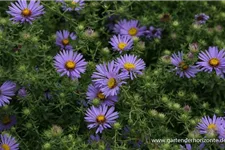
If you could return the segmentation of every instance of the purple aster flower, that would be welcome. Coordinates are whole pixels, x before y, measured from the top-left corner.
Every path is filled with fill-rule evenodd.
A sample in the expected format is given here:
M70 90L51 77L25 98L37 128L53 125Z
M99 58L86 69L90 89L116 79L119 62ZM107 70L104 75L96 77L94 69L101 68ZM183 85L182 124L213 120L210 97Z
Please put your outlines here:
M130 36L118 35L116 36L115 34L110 40L109 44L110 42L111 46L112 44L113 50L118 51L121 53L123 52L121 51L126 51L132 49L133 44L133 40Z
M25 88L26 87L21 87L23 88L19 89L18 94L18 96L23 98L27 96L27 92Z
M154 26L150 26L149 30L147 30L145 31L146 37L151 39L154 38L159 38L160 39L161 38L162 30L163 29L152 27Z
M113 30L115 34L120 34L120 31L123 25L128 23L128 21L126 19L122 19L124 20L120 20L116 25L115 23Z
M116 96L108 96L106 97L103 92L101 92L100 88L95 86L92 84L91 83L88 87L88 90L86 94L87 96L87 100L88 98L89 102L96 98L98 98L100 100L101 104L108 105L106 106L111 106L115 104L115 102L119 101L118 100L118 97Z
M72 32L71 34L69 31L65 30L62 31L57 31L56 34L57 38L56 39L56 45L61 47L61 50L72 50L73 48L70 44L71 40L75 40L77 38L75 34L75 33Z
M15 139L16 138L12 137L9 135L4 134L4 136L2 133L0 143L0 149L3 150L19 150L19 145Z
M180 146L181 150L192 150L192 148L191 144L185 144L185 147L181 145Z
M101 139L99 135L97 133L96 136L92 135L90 135L90 137L88 141L89 144L96 143L94 142L99 142Z
M142 59L138 59L137 56L133 55L129 55L125 54L127 55L122 56L119 58L117 58L116 66L117 66L124 72L130 73L129 74L129 75L132 81L135 77L136 79L136 74L142 74L142 72L145 68L145 64L143 60Z
M210 118L208 115L206 118L206 116L202 118L201 122L198 124L197 129L198 129L200 134L206 134L210 132L217 133L219 132L219 130L221 127L224 120L220 117L216 117L216 115L214 115L213 118Z
M40 6L40 0L31 0L29 4L30 5L28 5L26 0L18 0L17 2L13 3L12 2L10 7L9 5L9 11L6 12L11 15L13 18L9 19L15 22L25 23L26 22L30 22L28 23L32 24L32 20L33 21L39 17L39 16L44 14L44 8L41 4Z
M90 123L88 126L89 129L97 127L96 134L98 133L102 133L103 130L107 128L111 128L112 124L113 124L117 121L114 120L116 119L120 116L118 116L118 112L114 112L115 108L113 107L109 107L105 105L100 105L99 107L95 107L93 106L86 111L86 115L85 120L86 122Z
M125 23L121 24L121 28L119 33L122 35L127 35L132 37L136 36L138 37L144 35L146 28L145 26L141 27L140 26L138 21L136 20L131 20L127 22L123 22Z
M106 26L109 31L113 31L114 29L115 24L117 20L119 17L118 15L112 15L107 18L107 22ZM119 33L119 30L118 31Z
M107 64L104 63L104 64L97 65L96 68L97 72L94 72L92 76L94 82L100 89L104 94L106 97L109 96L114 96L118 94L119 92L120 86L121 86L127 82L123 81L124 80L128 78L128 73L126 72L122 72L118 71L121 70L115 64L114 61L111 62Z
M202 52L201 51L198 58L202 61L201 62L197 62L197 64L201 69L201 71L209 72L213 72L211 71L215 70L217 75L223 77L224 77L223 72L224 72L225 64L225 51L223 49L219 51L217 47L213 46L215 47L209 47L208 51Z
M17 123L16 118L17 117L13 116L3 115L5 116L1 116L0 125L0 131L6 130L9 129Z
M196 73L200 70L197 69L197 66L189 65L183 60L183 54L182 52L178 52L178 55L174 53L173 55L172 53L171 62L174 66L175 66L177 67L173 70L176 70L176 74L180 76L181 77L186 77L188 78L195 77Z
M66 75L72 79L73 80L81 77L81 75L80 74L85 72L86 68L87 62L84 60L82 55L76 52L70 51L61 51L60 53L56 55L54 59L55 59L54 64L57 70L61 75L61 76Z
M68 12L75 11L79 11L83 9L85 4L84 1L85 0L68 0L70 1L62 0L58 0L56 1L62 3L62 7L63 11L70 11Z
M209 18L209 16L205 15L207 14L202 13L200 14L195 15L195 19L197 24L205 24L206 22Z
M0 107L4 106L5 105L11 103L8 101L12 99L10 98L15 95L16 84L15 83L10 81L5 81L7 82L4 82L0 88Z

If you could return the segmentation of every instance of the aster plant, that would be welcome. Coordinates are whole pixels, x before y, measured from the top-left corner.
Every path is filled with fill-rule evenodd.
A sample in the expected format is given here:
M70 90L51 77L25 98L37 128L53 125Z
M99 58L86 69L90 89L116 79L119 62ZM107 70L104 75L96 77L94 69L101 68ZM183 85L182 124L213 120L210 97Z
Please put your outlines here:
M102 92L103 92L105 96L114 96L118 94L121 86L127 82L123 81L128 78L128 73L126 72L120 72L120 71L119 67L116 66L114 61L112 61L107 64L106 63L102 64L96 66L96 71L98 72L94 72L92 76L93 81L95 84L95 85L99 87Z
M88 98L89 102L93 101L95 98L99 99L102 105L112 106L113 105L118 101L118 97L116 96L105 96L103 92L101 91L99 87L95 86L94 84L90 84L88 87L88 90L86 94L87 96L87 100Z
M62 51L54 57L55 61L54 62L55 67L60 74L62 76L66 75L73 80L81 77L81 73L84 73L86 69L87 62L83 59L83 55L80 54L76 52L70 51L64 51L66 50Z
M131 37L136 37L143 36L145 32L146 28L145 26L141 27L138 20L132 20L128 21L124 20L120 22L116 25L115 26L115 33L119 27L120 28L119 33L119 34L123 35L127 35Z
M84 0L69 0L71 1L60 0L60 1L62 4L62 9L65 11L70 11L68 12L75 11L79 11L83 9L85 4Z
M133 55L129 55L125 54L127 55L122 56L119 58L117 58L116 65L117 66L123 71L121 72L127 72L129 75L131 79L132 80L138 76L135 75L139 75L143 74L143 70L145 69L145 63L142 59L138 59L137 56Z
M3 149L4 150L19 150L19 145L15 139L15 138L9 135L3 134L1 134L0 146L1 150Z
M70 32L66 30L61 30L63 31L57 31L56 34L56 45L60 47L62 51L63 50L72 50L73 48L71 44L69 43L72 41L76 39L77 37L74 32L70 33Z
M194 77L197 75L195 74L199 72L199 71L197 67L198 66L190 65L186 62L183 59L183 52L178 52L178 54L174 53L173 55L172 53L171 62L176 68L174 70L177 72L175 73L181 77L185 77L189 78Z
M96 128L97 128L96 133L102 133L103 130L109 128L111 128L114 123L115 123L117 118L119 118L118 113L118 112L113 111L116 109L113 107L109 107L105 105L100 105L102 106L96 107L93 106L86 111L85 121L89 124L88 127L89 129Z
M15 92L16 84L14 82L10 81L7 81L3 83L0 88L0 107L5 106L5 105L10 103L10 101L15 94Z
M209 16L203 13L201 13L196 15L195 16L195 20L197 24L205 24L206 22L209 18Z
M0 131L7 130L9 129L17 123L16 118L15 116L3 115L1 116L0 125Z
M119 51L121 54L124 50L125 51L131 50L133 45L133 41L132 38L131 38L128 36L116 35L118 36L114 35L110 40L109 44L110 43L111 44L114 51Z
M160 39L162 34L162 29L160 28L156 28L152 26L150 26L148 31L147 29L145 32L146 37L150 39L152 39L156 38Z
M17 2L13 3L12 2L10 7L9 5L9 11L6 12L12 16L11 20L14 22L24 23L28 22L28 23L32 24L33 21L45 13L44 11L44 7L41 5L40 4L40 0L31 0L29 4L27 4L27 0L18 0Z
M216 134L218 134L223 122L224 121L223 118L219 117L218 118L215 114L212 119L208 116L203 117L201 121L196 128L198 129L200 134L206 134L212 132Z
M200 61L198 62L197 63L197 64L201 71L207 72L211 73L214 69L216 73L216 74L221 77L224 77L225 61L225 51L223 49L219 51L217 47L213 46L214 47L209 47L209 49L208 50L203 52L203 51L200 52L198 57Z

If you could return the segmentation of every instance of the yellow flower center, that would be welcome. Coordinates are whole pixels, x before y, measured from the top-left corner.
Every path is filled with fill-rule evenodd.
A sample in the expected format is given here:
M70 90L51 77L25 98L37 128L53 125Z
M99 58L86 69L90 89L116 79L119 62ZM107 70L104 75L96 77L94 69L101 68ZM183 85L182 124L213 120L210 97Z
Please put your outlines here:
M130 34L128 35L135 36L136 35L138 31L137 28L131 27L133 28L130 28L128 32Z
M69 44L69 40L67 39L63 39L62 42L63 45L65 46Z
M209 131L210 129L217 130L217 126L214 124L209 124L208 127Z
M115 86L116 88L117 82L116 84L116 79L115 78L111 78L109 79L107 84L110 89L114 88Z
M74 61L68 60L70 61L67 61L65 65L66 69L71 70L75 68L76 67L76 63Z
M125 69L129 71L130 70L135 69L137 67L132 63L125 63L124 66Z
M72 5L76 5L77 3L74 1L71 2Z
M5 125L9 124L11 121L9 116L4 116L2 120L2 123Z
M215 58L213 58L209 60L209 64L213 67L217 67L220 63L219 59Z
M101 92L100 91L97 95L97 96L100 100L104 100L105 99L105 95Z
M118 45L118 47L120 50L124 50L124 48L128 45L126 43L122 42L121 41Z
M181 62L179 65L183 70L187 70L189 67L185 62Z
M27 9L29 8L24 8L26 9L22 10L22 15L26 17L31 15L32 14L31 10Z
M1 147L3 150L10 150L10 146L7 144L2 144Z
M101 124L105 122L106 120L106 119L104 115L98 115L96 119L97 122Z

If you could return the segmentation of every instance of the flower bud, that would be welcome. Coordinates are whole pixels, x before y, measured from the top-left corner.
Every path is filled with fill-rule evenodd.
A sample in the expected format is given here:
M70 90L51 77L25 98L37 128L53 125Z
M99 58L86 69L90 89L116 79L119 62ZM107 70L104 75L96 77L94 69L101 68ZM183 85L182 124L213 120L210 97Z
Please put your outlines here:
M148 113L150 116L155 117L159 114L158 113L156 110L149 110Z
M173 109L178 110L181 108L180 104L176 103L174 103L172 107Z
M179 92L177 93L179 97L184 97L185 95L185 91L179 90L181 91L177 91Z
M164 120L166 116L162 113L158 113L158 115L159 119Z
M51 144L50 143L46 143L43 145L43 149L46 150L52 149L51 148Z
M28 129L32 129L33 127L32 123L28 122L25 124L25 127Z
M25 116L27 116L31 114L30 110L28 108L24 108L22 111Z
M113 124L114 129L119 130L121 129L121 124L118 122L117 122Z
M175 27L179 26L179 22L177 21L173 21L172 25Z
M169 98L165 95L163 96L162 96L161 100L163 100L161 101L165 103L169 102Z
M100 100L97 98L96 98L92 100L92 104L95 106L98 106L100 104Z
M53 125L51 129L51 133L53 137L56 137L61 135L63 131L61 127L57 125Z

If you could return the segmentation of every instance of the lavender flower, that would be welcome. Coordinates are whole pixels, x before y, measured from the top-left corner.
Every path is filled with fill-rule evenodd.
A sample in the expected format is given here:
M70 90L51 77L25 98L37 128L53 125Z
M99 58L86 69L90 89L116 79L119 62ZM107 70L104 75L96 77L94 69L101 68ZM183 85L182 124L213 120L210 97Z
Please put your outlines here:
M195 19L197 24L205 24L206 22L209 18L209 16L205 15L207 14L202 13L200 14L195 15Z
M141 27L140 26L138 21L136 20L131 20L127 22L123 22L125 23L121 24L121 28L119 33L122 35L127 35L132 37L136 36L138 37L144 35L146 28L145 26Z
M12 99L10 98L15 95L15 91L16 85L15 83L10 81L5 81L7 82L4 82L0 88L0 107L4 106L5 105L11 103L8 101Z
M142 59L138 59L137 56L133 55L129 55L125 54L127 55L122 56L119 58L117 58L116 66L117 66L124 72L130 73L129 74L129 75L132 81L135 77L136 79L136 74L142 74L142 72L145 68L145 64L143 60Z
M13 18L9 19L12 20L14 22L18 22L22 23L29 22L31 25L32 23L32 22L40 16L44 14L44 8L41 4L40 6L40 0L33 0L30 1L29 5L28 5L26 0L18 0L17 2L13 3L12 2L10 7L9 5L9 11L6 12L11 15Z
M176 74L180 76L181 77L186 77L188 78L195 77L195 76L198 71L197 67L192 65L188 65L183 59L183 54L182 52L178 52L178 56L177 54L172 54L171 61L171 62L175 67L176 65L175 71L176 69Z
M65 30L61 31L57 31L56 34L57 36L56 41L56 45L62 48L60 49L63 50L72 50L73 48L70 44L71 40L75 40L77 38L75 34L75 33L72 32L71 34L69 31Z
M87 98L89 101L89 102L96 98L98 98L101 102L101 104L105 105L110 106L114 105L116 101L117 102L118 101L118 97L116 96L108 96L106 97L103 92L101 92L100 88L99 88L92 84L91 83L88 87L88 92L86 93L87 97Z
M114 112L115 108L113 107L109 107L105 105L102 105L98 107L99 108L93 106L87 110L85 116L86 114L85 121L89 123L88 127L89 129L97 127L96 134L98 133L102 133L103 130L107 128L111 128L112 124L113 124L117 121L114 120L116 119L120 116L118 116L118 112Z
M225 62L225 52L224 50L220 50L220 52L217 47L209 47L208 51L202 52L201 51L198 58L202 61L198 62L197 63L198 67L202 68L201 69L201 71L209 72L213 72L211 71L215 70L217 75L223 77L224 77L223 72L224 74Z
M208 117L210 116L206 117L206 116L202 118L201 122L198 124L197 129L198 129L200 134L206 134L210 132L216 133L216 135L219 131L224 120L220 117L216 117L216 115L214 115L213 118Z
M121 53L123 52L121 51L126 51L132 49L133 43L133 39L130 38L130 36L126 36L118 35L119 36L114 35L110 40L109 44L110 42L111 46L112 44L113 50L118 51Z
M84 1L85 0L74 0L66 1L64 0L60 0L58 1L62 3L62 7L63 11L70 11L68 12L75 11L79 11L83 9L85 4Z
M19 150L19 145L15 139L15 138L5 134L3 136L3 133L0 137L1 137L0 144L0 149L3 150Z
M19 89L18 94L18 96L23 98L27 96L27 92L25 88L26 87L21 87L23 88Z
M154 26L150 26L149 30L146 30L145 33L147 38L151 39L156 38L160 39L161 38L162 30L163 29L152 27Z
M0 127L0 131L7 130L9 129L17 123L16 118L17 117L13 116L3 115L5 116L1 116Z
M119 92L120 86L121 86L127 82L123 81L128 78L128 73L126 72L119 72L119 68L115 66L115 64L113 60L112 62L111 62L107 64L103 63L105 64L96 65L98 66L96 68L97 72L94 72L92 76L93 81L100 89L103 92L105 96L114 96L118 94Z
M87 62L84 60L82 55L76 52L70 51L61 51L60 53L56 55L54 59L55 59L54 64L57 70L61 75L62 76L66 75L72 79L73 80L81 77L81 75L80 74L85 72L86 68Z

